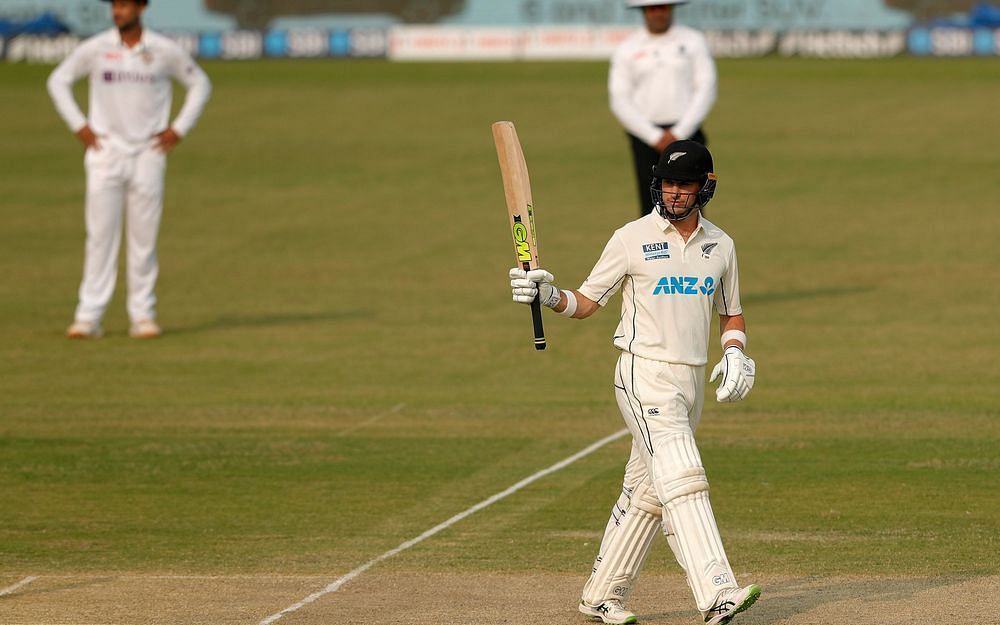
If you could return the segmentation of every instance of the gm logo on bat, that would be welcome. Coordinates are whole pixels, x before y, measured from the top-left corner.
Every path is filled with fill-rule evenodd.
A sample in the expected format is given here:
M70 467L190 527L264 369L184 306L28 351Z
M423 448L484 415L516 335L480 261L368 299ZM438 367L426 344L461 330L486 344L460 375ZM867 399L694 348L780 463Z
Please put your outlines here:
M519 221L515 221L512 231L518 261L531 262L531 256L527 239L528 235L525 225Z
M698 277L686 276L671 276L660 278L652 294L654 295L669 295L673 294L686 295L697 295L699 294L711 296L715 293L714 277L706 277L703 283L699 286L700 279Z

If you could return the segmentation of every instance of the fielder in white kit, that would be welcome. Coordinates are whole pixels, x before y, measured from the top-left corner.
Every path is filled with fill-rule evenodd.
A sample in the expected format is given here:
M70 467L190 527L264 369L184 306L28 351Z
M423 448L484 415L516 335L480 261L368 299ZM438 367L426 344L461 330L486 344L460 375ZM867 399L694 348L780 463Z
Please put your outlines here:
M717 181L710 152L701 144L687 139L669 144L654 170L650 189L655 211L616 230L587 279L578 290L558 290L549 271L510 269L513 300L530 304L537 294L541 303L563 316L584 319L603 307L618 290L622 290L622 314L613 342L621 352L614 373L615 398L633 438L631 457L627 463L622 493L614 505L592 573L582 592L580 611L610 624L636 623L638 617L624 606L660 529L685 573L698 609L708 625L724 625L755 602L762 591L757 584L739 588L725 553L708 494L709 486L694 435L703 407L704 379L713 306L719 316L724 355L711 374L711 381L723 376L715 396L720 403L745 399L755 380L755 362L743 353L747 344L734 241L700 213L713 196Z
M131 323L129 333L133 338L152 338L162 334L156 319L154 289L158 274L156 243L162 212L167 155L194 126L211 94L211 84L207 76L178 44L166 37L143 28L141 19L147 0L109 0L115 27L82 42L51 74L46 85L60 115L85 146L86 194L85 208L86 236L84 271L74 321L66 333L71 338L99 338L102 334L101 321L114 291L124 209L127 243L127 310ZM89 79L89 116L84 115L73 96L72 85L86 75ZM173 123L169 123L174 78L187 88L186 100Z

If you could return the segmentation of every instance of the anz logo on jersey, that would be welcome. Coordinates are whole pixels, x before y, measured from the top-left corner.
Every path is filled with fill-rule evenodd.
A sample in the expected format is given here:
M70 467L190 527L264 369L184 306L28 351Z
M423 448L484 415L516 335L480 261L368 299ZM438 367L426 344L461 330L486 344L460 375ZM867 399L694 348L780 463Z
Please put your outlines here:
M710 296L714 295L716 288L715 281L711 276L707 277L702 281L700 278L691 276L670 276L660 278L652 293L654 295L705 295Z

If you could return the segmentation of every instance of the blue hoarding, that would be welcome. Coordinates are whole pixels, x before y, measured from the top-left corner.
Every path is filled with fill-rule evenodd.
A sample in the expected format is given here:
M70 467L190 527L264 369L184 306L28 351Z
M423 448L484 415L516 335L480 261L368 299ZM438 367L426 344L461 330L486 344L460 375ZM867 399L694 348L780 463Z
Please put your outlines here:
M640 11L626 7L624 0L233 0L151 0L143 21L152 28L176 37L192 54L209 59L390 57L395 59L518 58L605 58L624 30L640 26ZM918 56L1000 56L1000 5L972 0L694 0L677 8L677 20L704 30L716 56L758 56L766 54L844 58L890 56L909 52ZM57 60L80 39L111 26L108 4L97 0L0 0L0 24L11 24L7 31L0 30L0 56L9 62ZM73 35L18 35L18 28L44 15L46 21L65 26ZM563 48L544 42L563 41Z
M242 28L289 30L387 27L398 24L429 23L456 26L623 25L639 24L639 12L627 8L622 0L218 0L151 0L146 18L151 26L166 31L216 31ZM728 30L880 30L903 29L914 23L966 14L982 3L953 0L727 0L696 0L678 8L678 20L703 29ZM92 0L0 0L0 17L32 17L48 11L56 15L80 35L89 35L108 26L108 4Z

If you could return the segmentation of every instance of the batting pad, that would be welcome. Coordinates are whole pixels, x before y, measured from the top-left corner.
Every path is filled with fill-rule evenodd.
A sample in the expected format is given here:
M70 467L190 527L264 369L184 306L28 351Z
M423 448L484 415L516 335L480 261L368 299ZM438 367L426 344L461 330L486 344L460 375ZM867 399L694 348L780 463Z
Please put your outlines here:
M666 540L676 560L682 569L687 573L687 566L680 549L679 543L675 533L670 523L668 514L664 511L662 515L662 530Z
M588 605L597 606L608 600L615 599L625 602L639 576L661 524L662 510L648 480L639 484L633 492L624 491L613 508L592 573L583 589L581 600Z
M708 493L704 491L676 499L668 503L665 509L676 534L677 546L686 565L688 583L695 598L698 609L704 612L713 607L721 591L737 587L734 574L728 562L710 503Z
M692 433L687 431L674 433L658 441L655 448L655 453L651 458L654 485L660 501L665 503L686 495L708 490L709 486L703 464Z
M684 568L699 610L705 611L712 608L721 590L737 587L733 573L727 559L708 495L709 485L693 435L689 432L680 432L660 440L651 459L656 491L664 503L665 517L664 528L672 528L676 541L671 547L677 552L677 558Z

